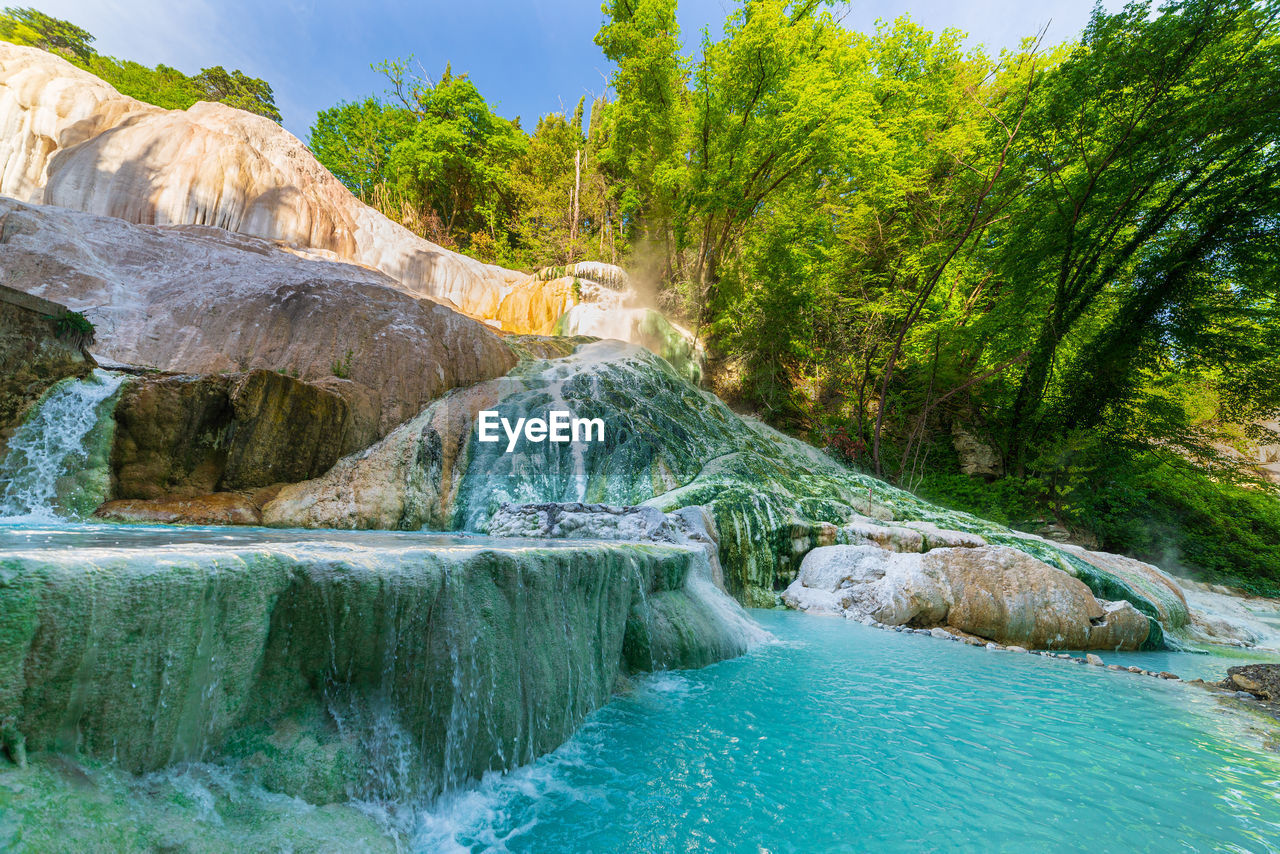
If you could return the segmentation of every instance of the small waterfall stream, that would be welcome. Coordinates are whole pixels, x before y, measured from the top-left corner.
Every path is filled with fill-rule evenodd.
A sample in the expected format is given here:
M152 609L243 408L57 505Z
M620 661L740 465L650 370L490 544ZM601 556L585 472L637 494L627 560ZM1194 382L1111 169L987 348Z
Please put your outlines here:
M84 379L68 379L54 386L37 405L8 443L8 452L0 462L0 518L12 521L54 521L60 518L85 516L104 500L108 478L107 461L113 424L109 416L125 375L96 369Z

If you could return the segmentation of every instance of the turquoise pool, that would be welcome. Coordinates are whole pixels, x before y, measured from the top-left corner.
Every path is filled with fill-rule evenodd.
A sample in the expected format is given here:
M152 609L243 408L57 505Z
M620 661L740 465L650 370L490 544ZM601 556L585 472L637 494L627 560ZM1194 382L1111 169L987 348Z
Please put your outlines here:
M708 669L648 676L592 718L565 746L529 767L487 778L476 789L447 798L419 816L413 842L415 851L466 850L553 851L930 851L1280 851L1280 755L1266 745L1268 726L1228 701L1188 686L1025 655L995 652L790 612L757 611L753 614L779 641ZM1164 667L1192 656L1160 654Z

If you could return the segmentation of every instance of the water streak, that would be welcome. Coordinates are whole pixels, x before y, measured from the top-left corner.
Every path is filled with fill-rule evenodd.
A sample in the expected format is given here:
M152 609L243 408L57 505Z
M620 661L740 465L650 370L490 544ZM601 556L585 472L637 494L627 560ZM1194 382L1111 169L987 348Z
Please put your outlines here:
M0 520L46 522L62 518L86 515L105 499L106 455L94 444L110 444L102 441L110 423L109 402L125 380L124 375L97 369L86 378L64 380L47 393L8 443L8 453L0 463Z

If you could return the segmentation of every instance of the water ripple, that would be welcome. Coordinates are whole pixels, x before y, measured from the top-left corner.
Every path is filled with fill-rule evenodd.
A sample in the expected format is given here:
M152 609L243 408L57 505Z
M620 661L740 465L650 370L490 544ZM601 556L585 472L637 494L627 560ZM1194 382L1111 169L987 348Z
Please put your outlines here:
M1225 714L1217 697L1184 686L1029 656L986 651L790 613L756 612L781 642L761 647L748 656L699 671L657 674L598 712L566 746L530 766L497 776L421 814L414 846L420 851L703 851L946 850L950 851L1205 850L1280 852L1280 757L1263 749L1237 713Z

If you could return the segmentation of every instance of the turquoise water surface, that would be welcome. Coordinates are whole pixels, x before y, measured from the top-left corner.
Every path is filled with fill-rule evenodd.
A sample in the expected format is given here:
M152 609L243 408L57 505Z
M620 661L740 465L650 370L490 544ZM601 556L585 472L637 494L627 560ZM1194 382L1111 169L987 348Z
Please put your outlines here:
M754 616L780 640L743 657L701 670L653 675L594 715L569 743L531 766L485 779L475 790L452 795L419 816L414 850L607 851L930 851L1280 851L1280 756L1265 744L1270 727L1225 700L1193 687L1032 656L985 650L790 612L754 611Z

